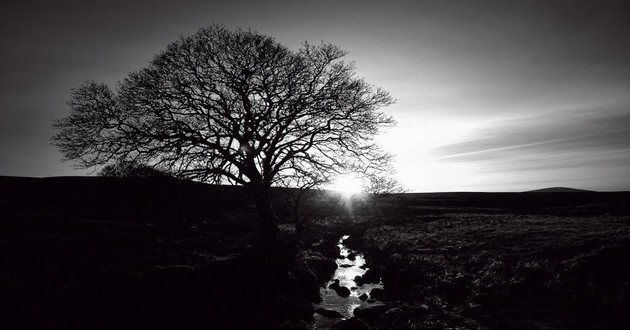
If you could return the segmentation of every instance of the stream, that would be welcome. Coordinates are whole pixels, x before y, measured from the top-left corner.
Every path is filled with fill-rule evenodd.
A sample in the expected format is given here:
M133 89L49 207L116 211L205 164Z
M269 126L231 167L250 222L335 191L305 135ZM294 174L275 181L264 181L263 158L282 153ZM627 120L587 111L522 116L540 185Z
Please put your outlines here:
M358 298L364 293L368 295L373 288L383 288L382 284L365 284L359 287L354 280L356 276L363 276L368 269L364 266L366 262L364 255L357 251L353 251L347 248L343 243L350 235L345 235L339 240L337 245L340 250L340 258L336 259L337 268L332 278L327 284L325 288L320 288L320 293L323 299L322 303L314 304L315 309L322 308L339 312L346 318L352 317L355 308L362 306L371 305L367 302ZM314 321L310 329L330 329L333 324L341 320L340 318L331 318L314 313ZM342 297L337 294L335 290L328 287L332 283L336 282L338 280L340 286L344 286L350 289L350 295L347 297ZM354 256L354 260L347 259L351 252Z

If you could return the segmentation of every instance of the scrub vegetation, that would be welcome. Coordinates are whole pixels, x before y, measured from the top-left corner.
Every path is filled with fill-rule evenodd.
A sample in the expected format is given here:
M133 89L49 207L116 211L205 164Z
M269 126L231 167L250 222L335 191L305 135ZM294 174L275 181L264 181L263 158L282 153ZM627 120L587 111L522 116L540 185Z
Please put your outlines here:
M249 254L257 240L259 229L255 204L250 200L248 191L242 187L206 185L160 176L128 178L97 177L51 178L2 178L0 236L0 285L3 319L28 328L57 328L208 327L220 329L249 328L308 328L322 287L336 268L337 242L342 235L351 235L345 245L365 254L369 269L360 283L382 280L384 285L371 312L364 310L339 324L382 329L622 329L630 325L625 314L630 306L630 206L628 193L507 193L397 194L380 196L376 211L365 195L348 200L327 191L312 192L301 204L299 217L287 196L293 192L286 188L271 189L286 258L272 267ZM305 219L300 240L294 240L296 218Z
M105 177L47 178L2 178L0 256L3 269L0 275L1 303L7 318L27 327L100 328L146 326L161 328L171 326L233 328L254 326L273 329L281 326L302 328L310 325L320 289L331 277L339 251L335 245L341 235L351 235L345 244L365 254L369 269L360 283L382 280L385 290L378 296L379 314L339 321L361 327L367 324L376 329L617 329L627 328L630 286L630 205L627 193L510 193L396 194L379 196L378 212L365 195L347 199L326 191L311 191L297 210L289 197L295 192L285 188L271 189L285 254L283 261L271 267L248 254L256 244L259 230L256 208L243 187L207 185L183 181L166 176L125 178ZM295 240L295 219L303 220L300 240Z

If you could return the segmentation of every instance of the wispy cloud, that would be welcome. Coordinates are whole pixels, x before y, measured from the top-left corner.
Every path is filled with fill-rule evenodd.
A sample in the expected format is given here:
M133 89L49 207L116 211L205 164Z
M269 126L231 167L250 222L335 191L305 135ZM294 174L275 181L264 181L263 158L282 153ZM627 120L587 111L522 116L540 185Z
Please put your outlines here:
M447 145L437 149L438 154L443 158L455 161L471 161L485 159L499 158L515 154L544 153L604 151L617 151L630 148L630 103L611 109L570 110L553 113L499 121L492 126L477 132L477 136L467 141Z
M539 181L552 183L565 181L595 187L620 187L627 182L627 174L630 174L630 110L630 104L623 103L611 108L569 110L542 115L498 121L492 126L478 131L474 137L468 140L439 147L433 150L440 162L465 164L475 169L479 175L491 174L497 180L501 174L511 175L514 179L502 181L510 184L516 181L534 182Z

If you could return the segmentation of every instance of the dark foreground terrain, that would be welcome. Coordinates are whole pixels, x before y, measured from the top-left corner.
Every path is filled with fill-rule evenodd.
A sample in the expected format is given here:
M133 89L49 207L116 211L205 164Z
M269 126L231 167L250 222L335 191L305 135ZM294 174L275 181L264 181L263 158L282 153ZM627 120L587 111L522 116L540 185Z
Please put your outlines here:
M233 187L217 187L165 179L61 178L40 179L0 177L0 319L4 328L89 329L202 329L303 329L310 326L320 287L326 283L335 270L336 242L343 235L351 235L345 244L364 253L370 269L358 282L383 282L385 291L374 293L374 308L335 325L341 329L630 329L630 193L497 193L407 194L383 198L376 206L359 200L348 208L348 203L319 195L301 209L309 224L299 245L292 241L292 210L283 191L275 191L276 212L283 221L283 240L286 245L279 257L270 260L251 248L257 240L255 210L245 190Z

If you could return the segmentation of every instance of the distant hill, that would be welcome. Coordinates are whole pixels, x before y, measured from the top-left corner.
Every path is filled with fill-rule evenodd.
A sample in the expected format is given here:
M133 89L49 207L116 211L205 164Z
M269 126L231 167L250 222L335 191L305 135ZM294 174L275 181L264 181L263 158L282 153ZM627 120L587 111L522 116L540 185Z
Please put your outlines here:
M551 188L538 189L536 190L526 191L526 193L571 193L590 192L594 192L594 191L579 189L563 187L549 187Z

